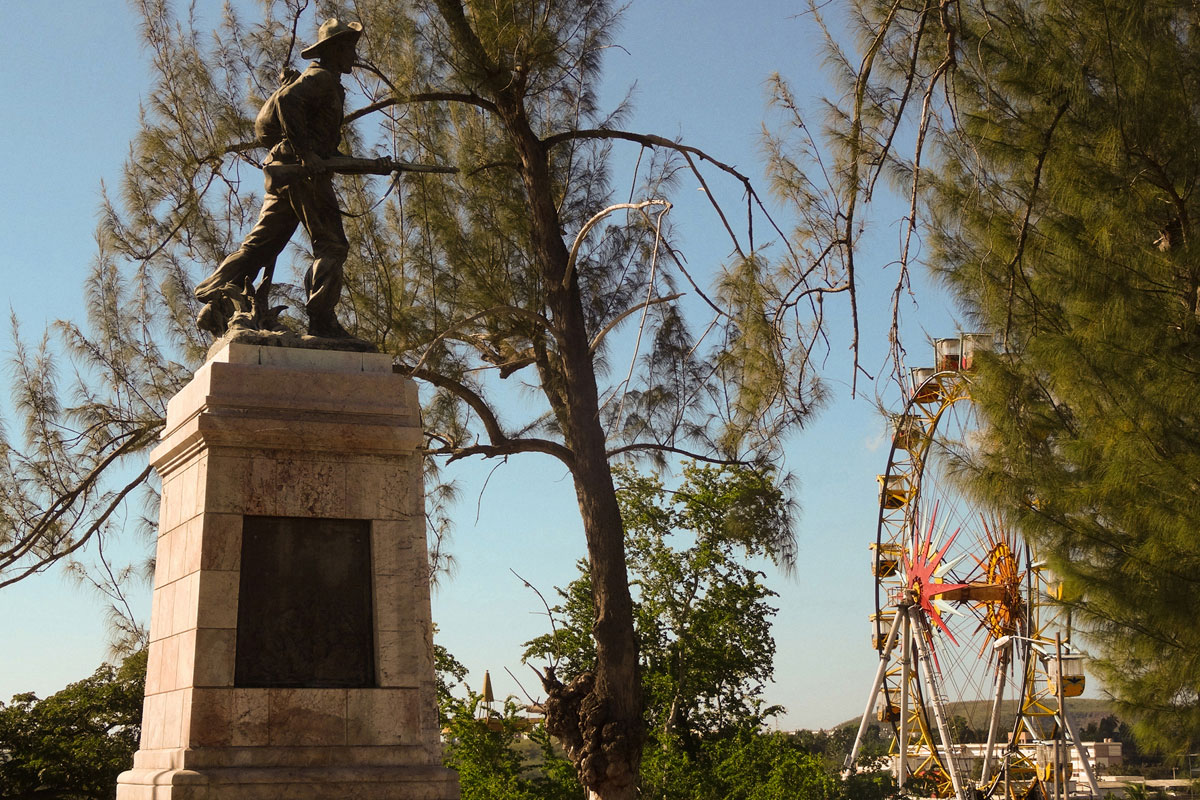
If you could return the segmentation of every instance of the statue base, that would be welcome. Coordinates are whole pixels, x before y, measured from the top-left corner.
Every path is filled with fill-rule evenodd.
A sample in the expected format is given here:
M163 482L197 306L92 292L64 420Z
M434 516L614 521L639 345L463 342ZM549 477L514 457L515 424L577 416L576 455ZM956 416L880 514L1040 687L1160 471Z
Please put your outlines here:
M457 775L442 766L433 659L420 447L422 442L416 386L392 371L390 355L224 343L169 405L166 432L150 459L163 480L145 703L140 744L133 767L118 778L117 800L320 800L352 797L367 800L455 800L459 795Z
M217 340L209 349L207 357L210 361L231 344L258 347L277 347L294 349L374 353L378 352L374 344L354 337L324 337L298 333L286 330L268 331L245 328L233 328Z

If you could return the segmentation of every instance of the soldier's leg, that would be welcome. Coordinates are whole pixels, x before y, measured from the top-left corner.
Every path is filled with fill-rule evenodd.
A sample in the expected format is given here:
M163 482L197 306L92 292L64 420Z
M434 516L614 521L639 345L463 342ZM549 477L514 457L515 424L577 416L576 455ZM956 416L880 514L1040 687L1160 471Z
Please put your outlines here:
M196 286L195 295L201 301L208 302L219 297L221 287L231 284L241 289L247 279L253 279L259 271L272 265L287 244L299 224L299 220L291 205L285 197L272 193L266 193L258 220L237 251L229 255L211 275Z
M343 283L343 267L349 249L331 180L326 176L319 176L289 188L295 210L309 235L313 247L314 263L305 276L304 285L308 297L307 308L310 320L309 331L316 335L337 336L346 335L336 320L335 308L340 299Z

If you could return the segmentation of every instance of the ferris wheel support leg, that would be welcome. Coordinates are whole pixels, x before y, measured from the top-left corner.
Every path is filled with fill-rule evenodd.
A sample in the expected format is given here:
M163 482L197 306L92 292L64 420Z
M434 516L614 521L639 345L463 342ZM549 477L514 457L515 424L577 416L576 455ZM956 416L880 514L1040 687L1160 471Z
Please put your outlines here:
M1065 711L1060 708L1058 718L1060 724L1074 746L1082 764L1088 780L1090 790L1093 797L1100 797L1100 793L1096 779L1085 748L1079 740L1069 722Z
M1005 678L1008 662L1008 650L1003 650L997 661L993 701L990 715L988 736L980 780L980 786L986 785L991 777L995 744L998 731L1001 706L1002 707L1005 684Z
M912 630L908 613L906 609L896 615L903 618L901 650L901 692L900 721L897 769L897 787L902 790L905 786L908 770L909 701L909 682L911 678L911 662Z
M869 721L872 707L881 688L886 674L888 662L895 643L902 614L897 613L894 618L885 642L885 646L881 652L879 665L863 716L851 751L844 764L844 769L851 770L856 760Z
M953 742L949 734L943 696L937 681L923 627L919 615L919 610L915 606L909 608L908 613L914 616L915 639L922 667L922 671L926 684L926 690L932 701L935 719L940 734L943 751L944 767L950 778L957 800L967 800L959 774L958 762L955 758Z

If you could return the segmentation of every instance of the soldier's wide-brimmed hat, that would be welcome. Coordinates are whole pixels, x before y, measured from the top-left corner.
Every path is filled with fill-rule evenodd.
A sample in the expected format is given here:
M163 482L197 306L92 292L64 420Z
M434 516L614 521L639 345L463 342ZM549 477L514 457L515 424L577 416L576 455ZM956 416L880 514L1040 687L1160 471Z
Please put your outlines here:
M310 59L318 57L322 50L335 40L350 39L355 42L361 36L363 29L362 24L355 22L343 22L335 18L330 18L320 25L318 41L301 51L301 58Z

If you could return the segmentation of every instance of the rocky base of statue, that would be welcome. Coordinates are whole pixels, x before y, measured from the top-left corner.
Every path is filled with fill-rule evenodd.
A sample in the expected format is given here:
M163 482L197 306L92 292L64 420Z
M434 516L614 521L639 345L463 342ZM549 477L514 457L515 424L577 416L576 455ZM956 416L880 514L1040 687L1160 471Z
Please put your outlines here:
M258 330L236 327L230 329L210 347L208 354L209 358L232 343L256 346L279 347L315 350L340 351L372 353L378 352L378 348L370 342L347 335L343 337L330 337L301 334L286 329L274 330Z
M264 300L270 289L269 280L256 290L248 279L243 287L227 284L219 288L203 306L197 318L197 327L218 337L207 353L210 357L231 343L262 346L358 352L379 352L372 343L354 337L345 331L335 318L323 326L310 325L310 333L306 335L290 330L281 323L279 317L286 306L270 307Z
M287 306L270 307L268 301L271 285L269 278L264 279L262 286L256 289L251 279L247 278L242 286L228 282L212 290L207 290L203 296L204 304L197 316L197 327L219 338L234 330L273 331L284 331L279 319L280 314Z

